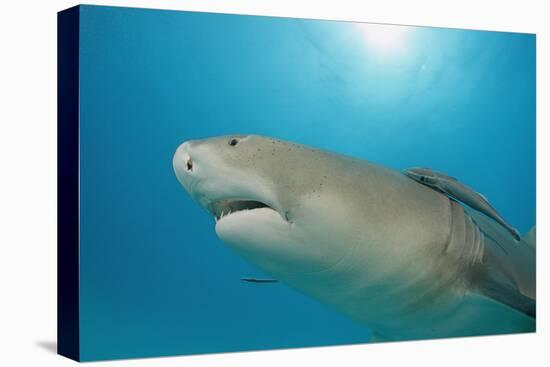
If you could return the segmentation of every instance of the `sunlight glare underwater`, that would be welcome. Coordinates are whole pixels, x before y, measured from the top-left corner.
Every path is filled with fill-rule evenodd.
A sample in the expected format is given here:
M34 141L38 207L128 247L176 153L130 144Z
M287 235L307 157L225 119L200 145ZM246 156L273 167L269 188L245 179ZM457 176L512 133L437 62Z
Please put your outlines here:
M403 50L404 46L408 39L408 37L411 27L391 25L361 23L363 24L356 24L363 37L367 47L369 47L385 53L391 52L392 53Z

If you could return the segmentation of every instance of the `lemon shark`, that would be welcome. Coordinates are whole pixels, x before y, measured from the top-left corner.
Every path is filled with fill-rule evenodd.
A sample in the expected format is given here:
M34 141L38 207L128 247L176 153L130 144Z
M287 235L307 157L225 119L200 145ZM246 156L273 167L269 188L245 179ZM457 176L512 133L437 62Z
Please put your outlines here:
M271 276L368 326L377 340L402 340L528 332L535 331L535 255L534 230L527 236L518 240L494 218L454 200L446 194L392 169L363 160L272 138L252 135L232 135L185 142L177 148L173 158L173 165L176 176L189 195L214 217L216 235L243 258L258 266Z

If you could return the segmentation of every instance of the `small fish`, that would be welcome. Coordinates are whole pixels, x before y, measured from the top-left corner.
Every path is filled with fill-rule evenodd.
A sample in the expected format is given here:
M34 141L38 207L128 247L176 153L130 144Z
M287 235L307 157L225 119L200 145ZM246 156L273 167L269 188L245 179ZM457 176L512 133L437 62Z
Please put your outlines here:
M241 281L249 282L254 283L275 283L279 281L275 279L269 279L255 278L251 278L245 277L247 278L240 278Z

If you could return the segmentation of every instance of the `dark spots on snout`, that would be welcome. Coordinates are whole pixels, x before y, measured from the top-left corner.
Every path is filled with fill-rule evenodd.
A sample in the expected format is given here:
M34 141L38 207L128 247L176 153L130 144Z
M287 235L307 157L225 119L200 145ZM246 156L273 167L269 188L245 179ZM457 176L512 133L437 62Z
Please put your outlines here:
M239 141L237 138L234 137L229 139L228 144L231 146L237 146L237 145Z

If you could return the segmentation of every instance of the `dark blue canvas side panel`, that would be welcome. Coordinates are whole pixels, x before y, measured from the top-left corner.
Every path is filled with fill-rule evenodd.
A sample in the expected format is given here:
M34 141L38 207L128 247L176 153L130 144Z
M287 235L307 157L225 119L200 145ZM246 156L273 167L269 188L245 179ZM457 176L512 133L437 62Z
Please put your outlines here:
M58 253L57 302L58 300L57 323L58 354L76 360L80 360L79 345L79 142L79 7L74 7L58 13L58 153Z

